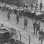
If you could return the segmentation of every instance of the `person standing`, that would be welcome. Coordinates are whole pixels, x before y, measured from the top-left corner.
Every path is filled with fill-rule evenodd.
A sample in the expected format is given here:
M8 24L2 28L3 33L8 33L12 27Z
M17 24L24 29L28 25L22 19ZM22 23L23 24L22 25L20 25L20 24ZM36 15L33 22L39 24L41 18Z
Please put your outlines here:
M11 10L10 11L9 9L8 14L7 16L9 21L10 18Z
M34 35L36 33L35 30L36 32L36 27L37 25L36 20L33 24L34 31Z
M19 11L17 11L16 19L17 21L17 25L19 22Z
M37 32L40 31L40 21L38 25L37 23L36 35L37 35Z
M26 4L24 7L23 13L24 11L23 16L24 14L24 31L27 27L28 22L27 18L28 10L28 6Z
M10 18L10 13L8 11L8 21Z
M27 22L27 17L25 15L24 20L24 31L27 27L28 21Z

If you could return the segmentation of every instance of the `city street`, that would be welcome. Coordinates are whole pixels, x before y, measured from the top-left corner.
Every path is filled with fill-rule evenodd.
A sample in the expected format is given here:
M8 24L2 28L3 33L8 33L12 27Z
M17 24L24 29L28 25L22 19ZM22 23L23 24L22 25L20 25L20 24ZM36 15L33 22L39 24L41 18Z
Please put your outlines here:
M28 25L26 30L24 30L24 25L23 24L24 23L24 17L20 18L19 24L16 24L16 17L15 14L13 14L12 12L10 16L12 16L10 17L10 20L8 20L7 15L8 12L7 11L2 11L0 10L0 23L2 23L5 24L5 26L7 26L7 27L13 27L19 30L19 31L21 31L23 35L22 36L24 36L25 35L26 38L27 38L27 40L26 39L23 41L24 38L22 39L23 42L25 41L25 44L28 44L29 40L27 37L29 37L29 34L31 38L30 38L30 44L40 44L41 43L38 39L38 37L36 37L36 35L33 34L34 31L33 31L33 23L34 22L33 19L27 18L28 19ZM25 34L23 34L24 33L27 32L28 35L26 36Z
M5 40L6 37L4 38L4 40L2 40L3 38L0 39L0 42L1 44L6 44L7 43L7 44L44 44L44 0L0 0L0 31L1 29L4 28L3 30L5 31L5 27L7 29L8 33L6 34L8 36L9 35L9 37L7 38L8 40L7 41ZM3 32L4 36L6 35ZM0 33L1 33L1 35L3 34L1 33L2 31ZM3 26L3 24L5 25ZM13 40L13 39L15 39ZM18 22L17 22L18 21ZM2 24L2 25L1 24ZM34 33L35 32L35 33ZM9 34L8 33L9 33ZM2 37L3 37L3 36ZM12 36L12 37L11 37ZM9 39L8 39L9 38Z

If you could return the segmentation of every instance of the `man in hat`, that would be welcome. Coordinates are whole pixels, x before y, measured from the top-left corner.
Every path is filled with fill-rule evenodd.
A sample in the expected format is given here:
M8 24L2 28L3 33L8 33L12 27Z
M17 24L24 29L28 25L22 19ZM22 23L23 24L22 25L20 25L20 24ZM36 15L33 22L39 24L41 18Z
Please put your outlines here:
M27 27L28 21L27 22L27 17L25 15L24 20L24 31Z
M37 35L37 32L40 31L40 21L38 25L37 23L36 35Z
M37 22L35 21L33 24L34 32L35 35L36 31L35 33L36 30Z
M17 19L17 25L19 22L19 11L17 10L16 21Z
M7 14L8 20L10 19L11 8L8 12L8 16Z

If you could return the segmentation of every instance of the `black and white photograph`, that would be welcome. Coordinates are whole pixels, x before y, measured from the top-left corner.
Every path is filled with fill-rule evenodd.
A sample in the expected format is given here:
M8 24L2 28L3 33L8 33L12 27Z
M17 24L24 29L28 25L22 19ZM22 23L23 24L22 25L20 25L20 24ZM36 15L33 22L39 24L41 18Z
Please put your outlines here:
M0 44L44 44L44 0L0 0Z

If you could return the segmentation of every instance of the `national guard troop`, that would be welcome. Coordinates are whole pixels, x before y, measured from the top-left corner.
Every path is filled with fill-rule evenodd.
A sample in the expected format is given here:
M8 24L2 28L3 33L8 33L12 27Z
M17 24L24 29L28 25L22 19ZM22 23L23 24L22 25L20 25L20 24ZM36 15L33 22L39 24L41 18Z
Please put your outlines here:
M36 25L36 20L33 24L34 32L35 35Z
M16 18L17 22L18 25L19 22L19 11L17 10Z
M37 32L40 31L40 21L37 25L36 34L37 36Z
M10 18L10 9L8 12L7 18L8 16L8 21Z
M28 21L26 17L24 19L24 31L27 27Z
M10 19L11 9L8 10L8 16L7 14L8 20Z
M26 16L28 12L27 10L29 10L27 8L29 7L26 5L24 5L24 14L23 12L24 16L24 29L28 28L27 27L28 21Z
M10 18L10 14L8 12L8 21Z

